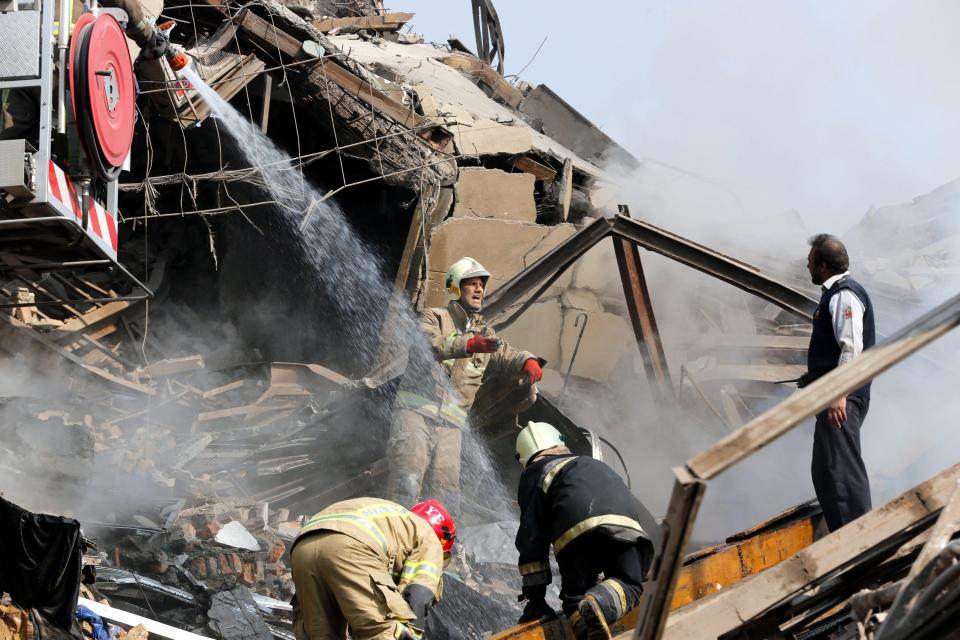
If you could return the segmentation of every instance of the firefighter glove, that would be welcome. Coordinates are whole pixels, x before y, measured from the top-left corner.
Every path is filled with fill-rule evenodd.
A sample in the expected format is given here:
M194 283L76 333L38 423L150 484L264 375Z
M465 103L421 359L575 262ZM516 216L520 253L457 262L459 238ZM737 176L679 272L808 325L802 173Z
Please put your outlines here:
M536 383L541 380L543 376L543 372L539 362L535 359L531 358L524 363L523 372L531 385Z
M402 595L416 616L416 619L409 624L416 629L424 629L425 623L428 610L433 604L435 600L433 592L428 588L420 584L412 583L405 587Z
M160 58L168 54L172 49L170 42L164 32L157 28L154 28L148 40L141 48L141 53L145 59L155 59Z
M500 345L500 340L496 338L491 338L480 335L475 335L467 341L466 349L470 353L492 353L496 352Z

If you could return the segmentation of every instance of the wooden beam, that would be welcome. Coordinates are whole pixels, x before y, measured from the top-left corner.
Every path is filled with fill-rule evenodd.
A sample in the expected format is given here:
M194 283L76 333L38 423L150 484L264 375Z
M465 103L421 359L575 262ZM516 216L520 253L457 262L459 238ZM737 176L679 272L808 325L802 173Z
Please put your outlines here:
M461 53L453 53L438 60L477 79L485 85L505 104L513 109L518 109L524 96L520 91L511 85L495 70L488 64L477 58Z
M513 158L512 167L513 169L526 172L532 174L538 179L546 181L552 181L556 179L557 173L554 169L537 161L526 155L519 155Z
M272 79L270 75L265 73L264 76L264 94L262 100L261 125L260 125L261 133L266 134L268 128L272 91Z
M674 468L675 482L668 512L662 527L662 537L639 604L640 620L634 635L635 640L657 640L661 634L667 619L686 549L706 487L705 483L695 477L682 467ZM627 639L626 632L621 638Z
M697 601L673 613L669 620L663 637L668 639L715 638L738 628L745 622L797 593L903 530L942 508L948 501L960 475L960 463L904 493L900 496L814 543L794 556L767 570L708 597Z
M382 15L339 18L325 18L312 21L312 25L319 31L325 33L338 28L349 27L354 27L379 31L397 31L414 17L415 13L403 12L390 12Z
M0 347L14 355L31 355L25 359L34 369L42 373L48 373L64 362L78 368L83 372L92 375L110 387L150 395L156 395L156 390L151 388L115 375L101 368L87 364L81 359L12 317L0 313Z
M779 437L804 420L824 409L837 398L848 394L960 324L960 295L957 295L846 364L832 371L807 387L799 391L690 460L687 465L697 477L704 479L712 478Z
M929 538L912 566L908 575L902 584L908 584L916 577L919 572L929 564L951 540L956 532L960 529L960 479L954 485L951 496L930 533Z
M421 128L429 124L429 119L420 115L411 107L403 104L373 86L337 63L330 60L321 60L310 70L313 74L334 82L350 94L386 115L400 124L410 128Z

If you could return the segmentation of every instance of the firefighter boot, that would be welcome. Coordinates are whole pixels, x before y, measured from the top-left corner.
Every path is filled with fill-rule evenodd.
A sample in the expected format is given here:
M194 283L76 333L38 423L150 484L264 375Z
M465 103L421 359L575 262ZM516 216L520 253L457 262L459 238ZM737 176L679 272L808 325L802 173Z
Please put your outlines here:
M640 585L631 585L615 578L610 578L602 581L588 591L578 606L578 611L585 623L587 640L609 640L612 636L609 626L635 607L639 602L641 591Z
M581 615L579 609L568 616L568 621L570 622L575 640L587 640L587 633L586 622Z

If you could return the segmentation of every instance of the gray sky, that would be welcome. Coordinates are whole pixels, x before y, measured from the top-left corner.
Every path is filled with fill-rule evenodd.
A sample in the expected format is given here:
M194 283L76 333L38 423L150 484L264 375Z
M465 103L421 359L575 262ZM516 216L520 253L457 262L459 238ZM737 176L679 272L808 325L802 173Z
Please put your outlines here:
M638 157L657 160L709 178L736 192L749 210L773 213L797 208L809 227L840 232L860 218L868 207L906 201L960 176L960 91L955 62L960 52L955 26L960 24L960 3L952 0L819 0L650 0L591 3L568 1L495 0L505 34L507 75L521 70L546 35L546 44L521 77L535 84L545 83ZM474 39L469 0L392 0L389 8L416 12L412 29L437 42L454 33L473 49Z

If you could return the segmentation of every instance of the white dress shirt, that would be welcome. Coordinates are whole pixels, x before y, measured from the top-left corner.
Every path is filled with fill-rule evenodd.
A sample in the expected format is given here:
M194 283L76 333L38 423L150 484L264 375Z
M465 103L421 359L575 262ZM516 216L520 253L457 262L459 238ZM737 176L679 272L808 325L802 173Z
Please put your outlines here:
M840 354L838 362L839 367L861 353L863 349L863 318L865 311L865 307L862 301L849 289L843 289L832 295L828 303L831 316L835 337L840 347ZM849 275L849 271L829 277L822 285L823 289L828 290L840 279Z

